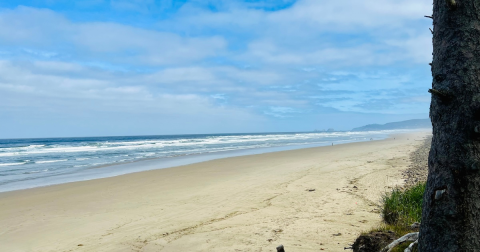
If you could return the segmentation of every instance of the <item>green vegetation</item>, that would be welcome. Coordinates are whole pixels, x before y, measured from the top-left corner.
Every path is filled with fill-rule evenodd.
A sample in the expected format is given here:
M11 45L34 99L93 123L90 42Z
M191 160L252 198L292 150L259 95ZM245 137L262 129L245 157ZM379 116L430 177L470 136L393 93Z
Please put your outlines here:
M398 238L413 231L410 226L415 222L420 222L422 209L423 196L426 186L426 182L422 182L414 186L405 190L398 189L394 189L389 193L385 194L382 198L382 207L381 211L384 223L380 226L367 233L380 232L394 232ZM407 242L394 248L391 252L403 252L411 242Z
M410 244L410 242L405 242L407 243L404 243L394 248L393 248L391 252L404 252L404 251Z
M383 196L382 201L382 215L384 220L386 224L398 226L402 226L409 227L412 223L421 221L421 217L423 196L425 190L426 184L425 182L416 185L410 188L405 190L395 189L390 193Z

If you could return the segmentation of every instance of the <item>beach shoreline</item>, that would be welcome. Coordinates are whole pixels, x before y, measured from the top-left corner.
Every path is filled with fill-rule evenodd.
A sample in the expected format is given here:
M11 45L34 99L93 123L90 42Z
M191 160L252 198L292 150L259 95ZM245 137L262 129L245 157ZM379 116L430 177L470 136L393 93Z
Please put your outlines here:
M170 168L132 173L118 176L0 193L0 244L9 251L228 251L272 251L280 243L294 250L317 251L322 248L328 251L340 251L352 243L357 234L379 223L378 202L381 193L403 182L402 173L410 164L409 155L429 132L415 132L383 140L362 142L224 158Z
M48 182L41 181L37 183L33 183L26 187L23 185L4 185L0 186L0 193L19 190L23 190L36 188L84 181L100 179L119 176L140 172L162 169L172 168L220 159L269 153L322 147L331 145L329 144L302 144L300 145L293 145L257 148L234 150L191 154L172 157L150 158L120 163L113 163L90 167L82 173L72 173L65 176L60 176L49 178ZM345 144L365 141L353 141L339 144ZM337 146L339 143L335 143Z
M0 140L0 192L24 189L117 176L135 172L160 169L191 164L215 159L280 151L316 147L342 144L346 143L385 139L391 134L405 133L410 130L388 130L386 131L345 132L299 133L289 133L277 134L269 133L225 135L219 134L201 135L188 137L184 136L116 137L38 139Z

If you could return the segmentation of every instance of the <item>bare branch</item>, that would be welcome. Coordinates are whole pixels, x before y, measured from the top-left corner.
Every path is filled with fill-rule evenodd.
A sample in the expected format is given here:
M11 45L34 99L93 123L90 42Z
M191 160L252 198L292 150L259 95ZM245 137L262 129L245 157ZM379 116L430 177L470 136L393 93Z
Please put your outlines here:
M433 19L433 16L431 16L425 15L424 17Z
M434 95L436 95L442 99L447 100L451 98L449 94L435 89L429 89L428 92Z
M391 252L392 249L402 243L409 241L414 241L418 240L418 236L419 232L414 232L416 233L410 233L405 235L398 239L394 241L384 248L381 252Z
M418 244L418 240L415 241L408 246L404 251L405 252L412 252L414 247Z

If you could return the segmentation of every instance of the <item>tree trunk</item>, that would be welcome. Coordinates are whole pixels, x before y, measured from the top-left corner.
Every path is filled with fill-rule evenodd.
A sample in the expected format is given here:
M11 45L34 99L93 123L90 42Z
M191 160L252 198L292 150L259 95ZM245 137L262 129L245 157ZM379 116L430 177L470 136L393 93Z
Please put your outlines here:
M433 51L432 74L433 78L430 114L433 127L433 139L428 161L429 171L426 191L424 195L423 211L419 239L419 251L425 252L454 251L480 251L480 77L480 0L434 0L433 9Z

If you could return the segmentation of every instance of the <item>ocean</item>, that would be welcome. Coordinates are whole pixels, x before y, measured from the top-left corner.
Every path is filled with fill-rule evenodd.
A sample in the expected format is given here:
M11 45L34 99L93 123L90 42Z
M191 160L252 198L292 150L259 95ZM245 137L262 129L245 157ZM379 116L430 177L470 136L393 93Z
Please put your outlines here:
M0 139L0 192L85 180L114 176L135 172L177 166L219 158L294 149L364 141L385 139L388 135L405 131L386 130L384 131L352 132L320 132L217 134L140 136L88 137L60 138L10 139Z

